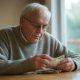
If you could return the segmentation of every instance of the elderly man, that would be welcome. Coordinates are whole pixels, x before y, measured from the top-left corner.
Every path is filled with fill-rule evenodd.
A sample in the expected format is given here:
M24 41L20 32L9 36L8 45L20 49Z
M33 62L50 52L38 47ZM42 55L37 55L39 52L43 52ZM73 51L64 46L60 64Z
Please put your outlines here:
M47 7L38 3L32 3L25 6L25 7L22 12L20 18L20 25L16 27L7 28L7 29L0 30L0 73L1 75L6 74L23 74L30 71L34 71L39 69L54 68L64 71L70 71L79 70L80 68L80 55L76 53L72 52L69 50L57 40L47 32L45 31L47 30L50 18L51 15ZM50 63L54 61L55 64L54 58L57 57L62 56L60 55L65 55L66 57L55 66L50 64Z

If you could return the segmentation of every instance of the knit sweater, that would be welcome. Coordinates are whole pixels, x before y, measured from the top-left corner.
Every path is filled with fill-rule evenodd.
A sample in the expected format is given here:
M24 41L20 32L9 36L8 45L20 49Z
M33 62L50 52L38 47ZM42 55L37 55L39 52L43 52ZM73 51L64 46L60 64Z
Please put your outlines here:
M6 29L0 30L0 74L22 74L26 72L34 70L33 69L33 65L31 63L31 58L36 55L39 54L46 54L51 56L52 57L57 57L63 54L67 56L67 57L71 57L75 63L77 67L76 70L79 70L80 68L80 56L79 52L78 54L75 52L73 52L69 50L57 40L50 34L47 32L45 32L45 33L38 42L34 43L29 43L24 40L20 32L20 31L19 27L10 27L12 28L8 28Z

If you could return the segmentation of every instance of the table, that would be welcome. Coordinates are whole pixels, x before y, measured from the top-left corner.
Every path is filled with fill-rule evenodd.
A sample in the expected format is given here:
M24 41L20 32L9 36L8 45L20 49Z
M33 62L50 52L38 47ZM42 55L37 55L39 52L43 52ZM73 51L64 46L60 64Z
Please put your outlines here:
M14 75L10 76L12 75L8 76L0 76L0 80L80 80L80 71L76 71L74 72L67 72L55 74L37 74L23 75Z

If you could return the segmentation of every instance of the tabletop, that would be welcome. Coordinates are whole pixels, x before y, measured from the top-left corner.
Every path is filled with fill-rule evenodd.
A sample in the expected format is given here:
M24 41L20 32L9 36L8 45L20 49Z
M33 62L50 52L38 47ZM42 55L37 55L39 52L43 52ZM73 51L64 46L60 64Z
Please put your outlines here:
M80 80L80 71L75 71L73 72L66 72L55 74L31 74L25 75L27 74L23 75L14 75L4 76L0 76L0 80Z

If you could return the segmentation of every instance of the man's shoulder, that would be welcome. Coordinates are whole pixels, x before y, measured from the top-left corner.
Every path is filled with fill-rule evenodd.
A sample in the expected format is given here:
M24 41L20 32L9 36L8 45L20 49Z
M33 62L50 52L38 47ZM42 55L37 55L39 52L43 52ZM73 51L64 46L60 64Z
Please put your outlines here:
M16 30L17 26L15 27L9 27L1 29L0 30L1 35L3 33L12 32L15 28Z
M44 34L43 39L47 41L48 40L52 42L57 42L55 41L59 42L58 41L53 35L48 32L44 32L46 33Z
M45 32L44 35L45 38L54 38L53 35L48 32Z
M44 36L50 36L52 35L48 32L46 32L45 31Z

